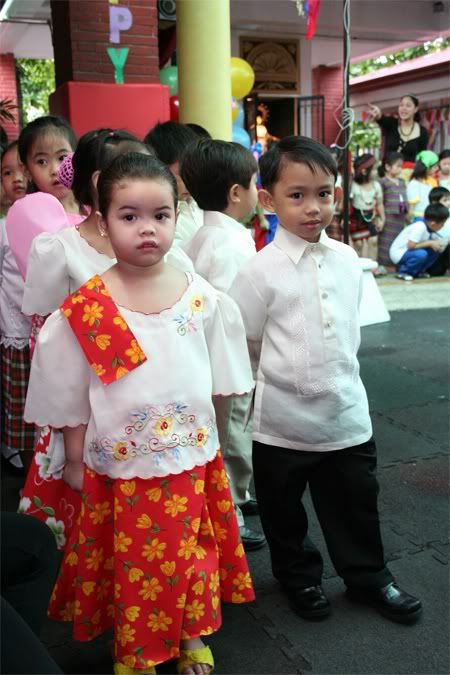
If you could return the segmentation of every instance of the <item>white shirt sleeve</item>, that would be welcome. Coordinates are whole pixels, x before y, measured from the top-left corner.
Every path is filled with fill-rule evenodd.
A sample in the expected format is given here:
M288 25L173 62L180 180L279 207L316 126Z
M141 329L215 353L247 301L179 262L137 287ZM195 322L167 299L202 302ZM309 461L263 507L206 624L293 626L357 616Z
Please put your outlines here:
M69 426L73 427L88 423L90 417L89 384L92 371L64 315L58 310L49 317L41 329L33 357L24 416L26 421L42 427L48 425L58 428Z
M42 233L34 239L29 255L22 310L24 314L29 315L37 314L42 316L46 316L55 311L70 293L70 283L65 250L63 244L54 234Z
M232 299L223 293L204 295L205 308L204 312L205 328L205 335L209 353L213 385L212 394L226 396L234 394L243 394L252 390L254 385L250 364L243 322L238 307Z
M262 341L267 314L267 306L262 296L254 284L247 271L243 270L237 276L229 292L229 294L236 302L241 312L248 340L255 341Z
M411 180L407 185L407 198L409 203L413 205L419 203L421 200L419 189L419 182L416 180Z
M410 227L407 240L417 243L424 241L426 241L429 237L425 224L421 221L416 221L418 222L412 224Z

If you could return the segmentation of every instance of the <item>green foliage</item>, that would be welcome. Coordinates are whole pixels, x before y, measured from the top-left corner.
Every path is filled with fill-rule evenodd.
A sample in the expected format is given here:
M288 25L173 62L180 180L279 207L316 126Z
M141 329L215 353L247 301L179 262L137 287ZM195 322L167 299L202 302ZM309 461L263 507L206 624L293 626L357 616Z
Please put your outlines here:
M390 53L383 54L374 59L368 59L351 65L350 70L351 77L355 77L367 74L371 72L402 63L402 62L412 60L428 54L450 47L450 38L438 38L432 41L429 41L417 46Z
M55 89L55 77L54 64L53 60L33 59L27 59L23 58L17 60L20 84L23 121L24 125L39 116L48 114L49 110L48 97Z
M350 149L353 155L362 154L362 152L373 152L381 146L381 135L379 127L376 123L368 123L361 121L355 121L352 130L352 136L350 145Z

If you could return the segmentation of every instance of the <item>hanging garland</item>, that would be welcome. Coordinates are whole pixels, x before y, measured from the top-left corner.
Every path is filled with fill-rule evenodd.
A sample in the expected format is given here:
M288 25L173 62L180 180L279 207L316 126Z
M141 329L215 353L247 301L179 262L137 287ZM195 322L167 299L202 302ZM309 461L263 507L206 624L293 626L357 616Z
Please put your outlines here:
M306 35L306 39L311 40L314 36L320 9L320 4L321 0L293 0L296 4L298 15L301 17L306 17L307 21Z

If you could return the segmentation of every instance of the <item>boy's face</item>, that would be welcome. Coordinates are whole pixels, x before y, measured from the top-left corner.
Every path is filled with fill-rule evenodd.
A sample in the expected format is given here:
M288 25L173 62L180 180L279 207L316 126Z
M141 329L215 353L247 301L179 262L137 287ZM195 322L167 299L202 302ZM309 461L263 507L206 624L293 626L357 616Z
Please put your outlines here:
M177 186L178 200L185 201L189 200L190 194L187 189L181 177L180 172L180 162L178 161L168 166L169 169L174 176L176 180Z
M426 223L429 229L435 232L439 231L444 226L445 222L440 222L433 220L427 220Z
M450 195L448 196L443 196L439 201L439 203L443 204L446 208L450 209Z
M282 168L279 178L272 188L271 192L264 190L259 192L261 202L265 208L276 213L282 226L292 233L311 243L319 240L321 231L329 225L333 217L334 191L334 176L327 173L320 167L316 167L315 173L305 164L297 162L287 161Z
M1 179L2 185L7 201L13 204L16 200L25 196L26 192L26 180L23 166L20 161L18 154L17 147L13 147L3 155L1 165Z
M256 185L257 178L257 174L255 173L252 178L249 186L247 189L240 185L238 186L239 190L239 201L236 216L236 220L243 220L249 216L254 210L258 201L258 193Z
M443 158L445 159L441 159L439 165L440 171L442 175L449 176L450 174L450 158Z
M400 176L402 172L403 168L403 160L397 160L391 165L388 164L386 165L388 169L390 175L394 178L396 178Z

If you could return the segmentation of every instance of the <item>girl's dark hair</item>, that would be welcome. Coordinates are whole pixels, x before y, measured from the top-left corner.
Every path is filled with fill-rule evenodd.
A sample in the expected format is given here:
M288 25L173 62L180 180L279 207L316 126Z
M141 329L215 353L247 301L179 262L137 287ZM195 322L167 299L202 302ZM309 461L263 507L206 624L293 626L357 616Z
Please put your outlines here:
M408 93L401 97L400 101L405 98L410 98L416 107L419 107L419 101L418 97L412 94ZM421 112L417 111L414 116L414 121L416 121L420 123L421 118L420 113Z
M222 212L227 208L230 188L236 183L248 190L253 176L257 173L258 168L257 163L251 152L237 143L202 138L189 145L184 154L181 166L180 174L188 190L201 209L205 210Z
M442 186L434 187L430 192L428 196L429 202L430 204L435 203L439 203L442 198L450 196L450 191L446 188Z
M370 176L371 171L376 161L374 156L370 153L365 153L355 158L354 163L353 162L354 176L354 181L359 184L364 184L369 182Z
M149 179L159 181L166 181L169 185L172 192L175 210L177 206L177 186L175 177L161 161L154 157L135 152L129 152L115 157L112 161L100 174L97 186L99 209L104 218L106 216L110 205L113 186L118 182L124 179Z
M21 132L18 139L18 148L20 159L25 165L32 147L38 137L52 132L62 134L69 143L70 147L75 150L77 143L77 139L75 133L66 120L61 117L53 115L49 115L38 118L27 124Z
M420 160L416 162L413 172L411 175L410 180L414 179L418 179L419 180L427 177L427 173L428 169L426 165L422 162Z
M337 179L337 165L333 156L327 148L319 142L304 136L287 136L277 143L274 143L266 153L260 158L259 163L261 182L264 189L270 191L279 180L282 169L286 163L291 162L301 163L307 165L312 172L316 174L318 168Z
M103 128L88 132L80 138L77 148L72 158L72 162L74 173L72 186L73 194L79 203L87 206L96 207L95 198L92 192L91 178L93 173L105 169L117 155L129 152L143 152L149 155L153 155L151 149L143 142L133 135L124 130L114 130L107 128Z
M159 123L149 131L143 140L153 148L157 157L168 166L173 164L182 160L182 157L186 148L189 144L198 140L198 134L187 125L172 121L168 121L163 123Z
M439 155L439 161L443 160L441 159L446 159L450 158L450 149L445 149L441 151Z
M13 149L18 146L18 141L14 140L1 149L0 162L1 163L2 162L5 155L7 153Z
M386 173L385 169L386 165L393 166L396 162L400 161L404 162L404 156L400 152L392 151L387 154L378 168L378 174L380 178L384 177Z

